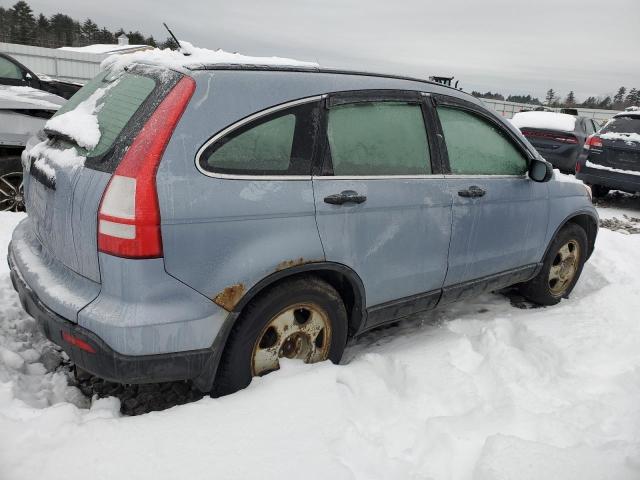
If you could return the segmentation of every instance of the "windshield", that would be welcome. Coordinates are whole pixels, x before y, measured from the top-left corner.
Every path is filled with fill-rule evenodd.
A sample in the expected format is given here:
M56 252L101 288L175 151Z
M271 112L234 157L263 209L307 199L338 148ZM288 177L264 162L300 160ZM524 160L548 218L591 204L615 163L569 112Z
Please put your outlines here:
M599 133L635 133L640 134L640 116L617 116L610 120L602 129Z

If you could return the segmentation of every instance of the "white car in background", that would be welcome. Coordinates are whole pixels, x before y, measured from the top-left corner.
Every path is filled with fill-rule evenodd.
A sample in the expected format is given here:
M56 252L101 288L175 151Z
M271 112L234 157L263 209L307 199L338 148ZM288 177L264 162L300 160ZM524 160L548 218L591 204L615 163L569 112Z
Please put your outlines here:
M0 85L0 211L19 211L24 209L24 204L22 190L22 174L21 154L29 138L42 129L46 121L66 102L64 98L44 91L25 86L12 86Z

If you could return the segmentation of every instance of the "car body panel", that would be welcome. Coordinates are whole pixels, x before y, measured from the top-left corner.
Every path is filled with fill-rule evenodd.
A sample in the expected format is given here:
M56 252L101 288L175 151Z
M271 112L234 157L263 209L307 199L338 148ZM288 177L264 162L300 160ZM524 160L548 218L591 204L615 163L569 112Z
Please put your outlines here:
M293 178L226 176L200 170L196 164L198 152L216 133L258 112L299 99L317 98L329 93L356 90L406 90L458 97L479 106L481 102L461 92L443 86L399 78L336 72L217 69L190 71L198 87L174 131L155 175L161 222L163 258L129 260L97 252L96 212L111 174L85 166L56 172L55 191L29 174L26 185L29 219L14 237L11 256L23 249L24 229L31 228L32 238L46 254L55 258L65 284L84 293L79 301L58 307L53 289L28 272L27 261L12 262L13 278L24 279L29 288L33 283L35 300L22 303L43 305L38 311L46 317L47 308L76 324L77 332L105 343L106 362L127 363L116 355L158 358L178 352L197 352L199 369L203 355L208 355L204 386L211 384L226 336L248 301L247 295L259 295L268 280L332 265L351 273L364 301L351 310L357 315L368 309L376 322L358 323L357 331L399 318L418 307L403 309L401 305L435 306L442 295L443 284L452 288L474 278L507 272L509 278L517 282L532 274L557 228L574 214L597 216L582 185L556 181L537 185L525 177L504 180L472 178L490 191L483 204L460 201L455 189L471 180L439 174L417 178L347 179L302 176ZM345 189L359 190L368 197L365 205L336 207L323 202L324 197ZM518 131L494 113L488 111L506 130ZM450 244L455 250L453 263L447 267ZM522 139L532 157L538 154ZM455 239L451 241L452 223Z
M448 262L448 269L445 286L451 285L507 271L522 266L540 262L544 249L544 239L548 224L549 216L548 210L549 198L547 184L534 182L527 177L455 176L447 176L447 183L453 199L453 219L452 238ZM487 192L484 196L477 198L466 198L458 196L458 191L466 189L472 186L478 186Z

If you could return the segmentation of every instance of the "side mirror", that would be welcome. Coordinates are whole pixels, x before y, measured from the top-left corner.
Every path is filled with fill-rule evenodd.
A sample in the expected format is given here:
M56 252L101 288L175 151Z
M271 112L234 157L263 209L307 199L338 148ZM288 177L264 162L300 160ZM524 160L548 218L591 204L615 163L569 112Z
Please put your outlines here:
M33 78L33 76L28 72L27 71L24 75L24 80L27 82L31 82L31 81Z
M535 158L530 162L529 169L529 177L533 180L537 182L548 182L553 176L553 166L549 162Z

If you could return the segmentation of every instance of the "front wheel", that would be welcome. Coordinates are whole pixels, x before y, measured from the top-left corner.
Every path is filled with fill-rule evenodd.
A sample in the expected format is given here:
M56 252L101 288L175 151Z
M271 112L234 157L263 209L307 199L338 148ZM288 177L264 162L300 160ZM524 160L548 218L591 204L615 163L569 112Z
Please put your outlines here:
M224 350L214 386L213 396L225 395L246 387L254 376L262 376L279 369L282 358L299 360L309 364L331 359L335 364L340 361L346 343L348 327L346 309L338 292L329 284L315 277L304 277L285 281L271 288L254 300L246 307L233 328Z
M581 227L575 224L568 224L561 229L552 242L545 257L542 268L536 277L520 286L520 292L524 297L533 302L542 305L555 305L563 298L567 298L574 287L582 271L586 258L588 245L586 233Z
M25 207L24 201L23 180L23 174L20 170L14 172L4 173L0 173L0 211L10 211L17 212L24 211Z

